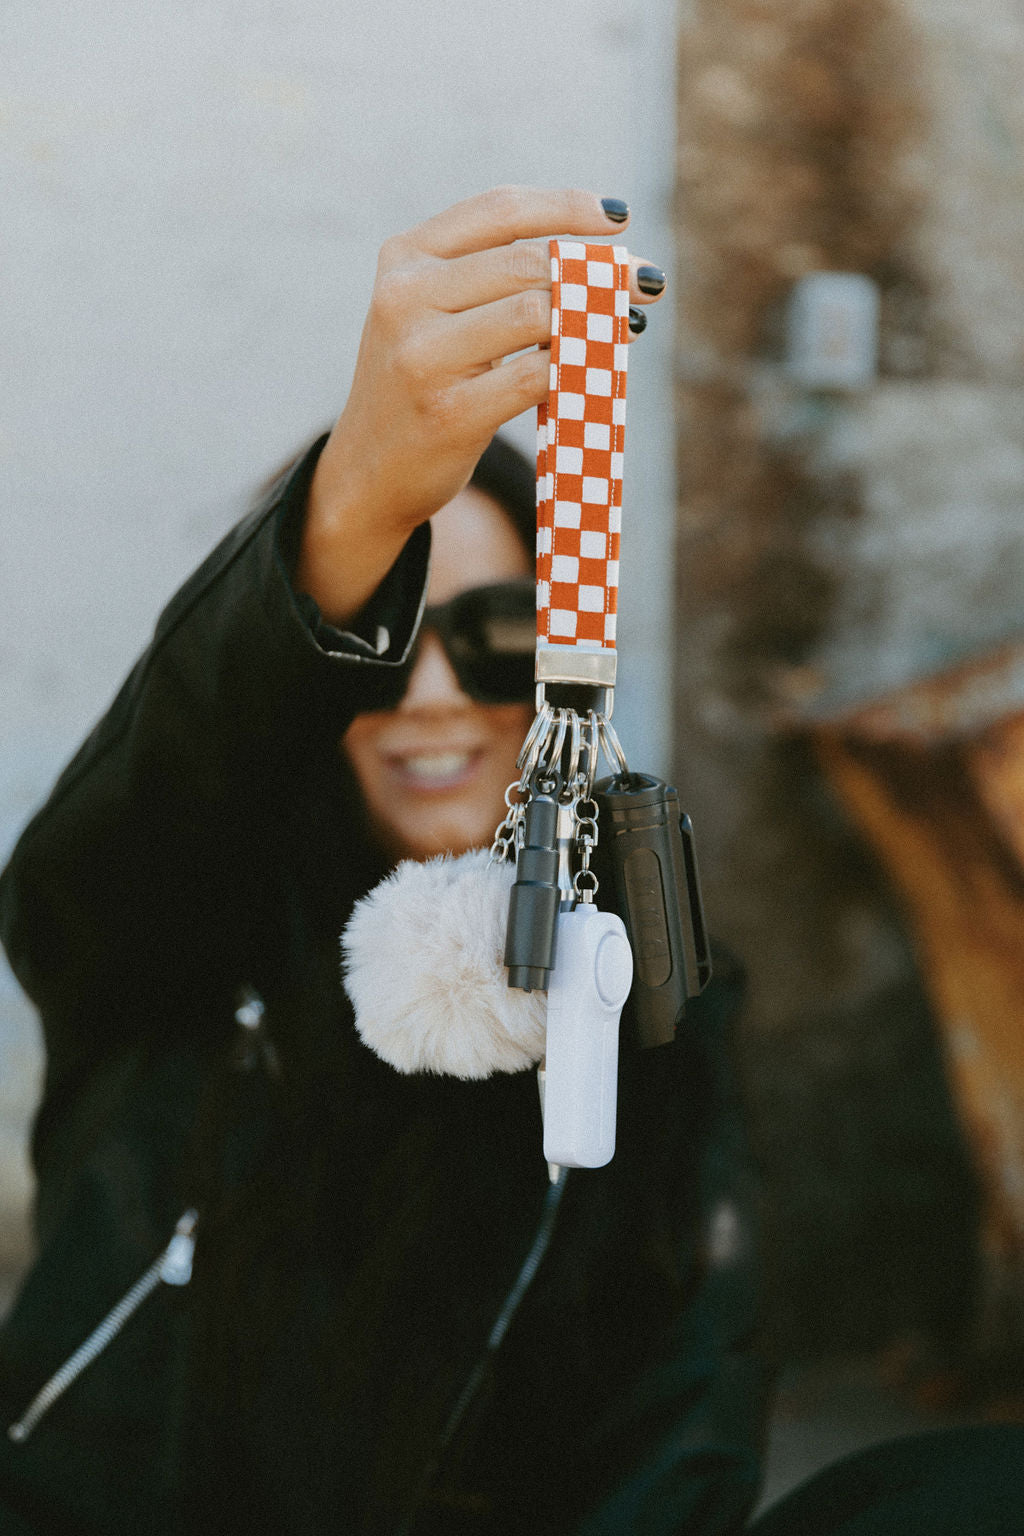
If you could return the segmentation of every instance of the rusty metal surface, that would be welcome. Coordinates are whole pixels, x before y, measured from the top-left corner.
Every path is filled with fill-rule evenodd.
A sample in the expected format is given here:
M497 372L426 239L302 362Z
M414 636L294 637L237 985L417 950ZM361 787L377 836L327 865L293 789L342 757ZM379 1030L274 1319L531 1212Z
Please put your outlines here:
M961 665L915 681L876 698L832 710L826 704L809 707L800 718L800 725L812 729L822 728L862 740L935 744L965 739L979 734L993 725L1024 714L1024 637Z

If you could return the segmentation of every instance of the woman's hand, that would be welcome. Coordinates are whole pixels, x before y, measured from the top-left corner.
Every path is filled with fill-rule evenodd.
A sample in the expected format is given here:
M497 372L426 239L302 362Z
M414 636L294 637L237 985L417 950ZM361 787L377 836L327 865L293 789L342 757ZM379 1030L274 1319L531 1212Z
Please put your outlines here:
M375 590L411 533L463 489L490 438L503 423L546 398L548 390L551 280L548 241L551 233L591 238L620 232L629 216L624 204L583 191L503 187L466 200L385 243L380 252L377 276L347 403L324 448L312 484L297 581L335 624L349 620ZM664 288L663 273L637 259L631 259L631 302L652 303Z

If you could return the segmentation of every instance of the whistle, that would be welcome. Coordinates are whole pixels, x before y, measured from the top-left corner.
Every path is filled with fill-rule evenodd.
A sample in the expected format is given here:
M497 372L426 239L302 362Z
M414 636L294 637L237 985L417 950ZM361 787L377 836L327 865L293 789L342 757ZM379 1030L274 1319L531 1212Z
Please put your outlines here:
M680 813L676 788L650 775L631 773L601 780L595 787L601 835L594 862L603 887L614 889L616 909L624 920L634 958L635 975L630 1000L638 1043L645 1048L671 1043L688 998L698 995L711 977L711 963L690 818Z

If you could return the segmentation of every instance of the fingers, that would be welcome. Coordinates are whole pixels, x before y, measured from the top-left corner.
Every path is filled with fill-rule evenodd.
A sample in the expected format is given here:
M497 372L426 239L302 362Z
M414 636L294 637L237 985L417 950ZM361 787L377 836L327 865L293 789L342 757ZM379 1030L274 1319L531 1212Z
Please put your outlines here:
M448 394L449 408L453 414L491 435L515 416L546 401L550 390L551 354L546 345L536 350L518 353L472 378L464 379L452 386Z
M433 354L437 363L454 375L465 370L488 367L513 353L535 345L548 345L551 333L551 310L550 293L539 290L526 290L464 312L443 322L434 328L432 335Z
M464 256L446 263L431 263L428 281L435 307L450 313L461 312L505 298L515 293L530 290L551 291L551 265L548 240L525 240Z
M551 286L549 240L529 240L490 249L445 262L428 262L421 274L426 302L433 308L448 313L462 312L526 291L549 291ZM644 257L630 255L630 301L634 304L650 304L657 301L665 287L665 274Z
M453 376L466 370L488 367L530 346L548 346L551 328L550 261L542 245L532 242L443 265L460 267L472 262L477 265L449 286L444 299L455 309L439 324L433 324L423 340L435 365ZM632 342L646 327L646 317L632 302L633 298L648 304L656 301L665 285L664 273L639 257L631 259L630 318L626 339ZM503 295L486 302L481 296L494 292ZM515 263L506 258L519 252L524 253Z
M545 349L518 355L472 379L465 380L453 387L449 397L452 410L478 426L481 431L491 435L512 418L546 400L549 387L550 353Z
M549 347L551 332L551 304L549 292L541 289L528 289L434 322L421 338L422 356L412 358L414 369L423 372L427 365L453 378L466 373L498 365L512 354L534 346ZM646 327L646 316L631 305L629 328L625 339L632 342Z
M395 242L398 247L411 245L423 253L446 259L556 232L563 235L606 236L624 228L629 216L610 217L597 194L578 189L540 189L522 186L506 186L495 188L463 201L417 226ZM615 215L621 215L624 205L614 199L605 200Z

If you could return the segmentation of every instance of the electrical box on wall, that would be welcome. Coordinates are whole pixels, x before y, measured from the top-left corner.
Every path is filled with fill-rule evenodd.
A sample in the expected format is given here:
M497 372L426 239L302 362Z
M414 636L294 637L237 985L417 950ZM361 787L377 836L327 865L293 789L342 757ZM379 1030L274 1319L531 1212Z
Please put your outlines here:
M876 380L878 359L879 291L873 280L863 274L844 272L817 272L798 279L791 292L787 316L786 372L793 382L807 389L855 391L869 387Z

